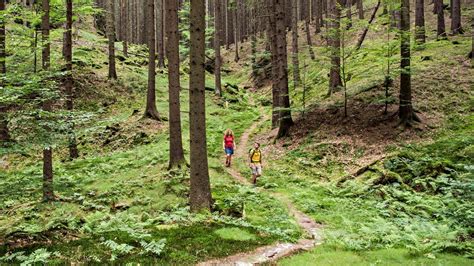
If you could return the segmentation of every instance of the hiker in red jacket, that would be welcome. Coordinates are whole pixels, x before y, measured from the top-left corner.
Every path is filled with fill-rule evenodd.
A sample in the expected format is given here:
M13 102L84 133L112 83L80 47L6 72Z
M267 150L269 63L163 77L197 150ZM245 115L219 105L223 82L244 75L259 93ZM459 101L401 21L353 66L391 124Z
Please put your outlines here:
M230 167L232 159L232 157L236 148L235 139L233 131L231 129L227 129L225 132L223 140L223 148L225 152L226 156L226 167Z

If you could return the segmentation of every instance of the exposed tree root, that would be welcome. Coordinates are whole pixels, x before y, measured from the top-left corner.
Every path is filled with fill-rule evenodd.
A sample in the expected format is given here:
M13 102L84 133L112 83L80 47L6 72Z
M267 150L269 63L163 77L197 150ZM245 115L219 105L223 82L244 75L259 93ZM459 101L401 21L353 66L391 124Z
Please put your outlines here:
M162 121L162 120L159 114L156 110L149 110L145 111L145 112L143 116L144 119L152 119L158 121Z

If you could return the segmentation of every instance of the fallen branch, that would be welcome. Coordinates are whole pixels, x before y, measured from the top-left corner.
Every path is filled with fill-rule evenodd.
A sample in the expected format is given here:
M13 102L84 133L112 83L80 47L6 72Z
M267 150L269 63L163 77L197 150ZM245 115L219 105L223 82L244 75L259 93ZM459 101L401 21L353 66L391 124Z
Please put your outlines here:
M364 41L368 31L371 24L375 18L377 12L380 5L381 1L379 0L376 5L372 14L368 22L368 24L364 29L364 30L361 35L358 41L356 48L356 50L359 50L363 42Z
M390 156L392 154L388 154L380 157L361 167L355 171L341 178L337 183L338 186L347 181L348 180L356 178L369 170L371 170L371 167L378 163L379 162Z

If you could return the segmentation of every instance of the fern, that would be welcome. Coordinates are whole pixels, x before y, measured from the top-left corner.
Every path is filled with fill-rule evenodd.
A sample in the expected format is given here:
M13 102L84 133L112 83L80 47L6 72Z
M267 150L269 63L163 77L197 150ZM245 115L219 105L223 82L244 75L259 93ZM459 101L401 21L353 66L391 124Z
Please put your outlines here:
M150 242L141 241L140 244L143 249L144 250L140 253L143 254L154 254L152 255L160 256L163 251L165 248L166 243L166 239L161 239L157 242L153 240Z
M43 248L41 248L36 250L29 255L24 255L24 252L17 252L0 258L0 261L10 263L17 261L15 262L20 262L20 265L29 265L41 263L43 264L47 264L51 256L58 257L62 255L58 252L54 252L52 253Z
M102 243L104 245L112 251L112 254L110 260L113 261L118 257L124 255L129 254L134 248L134 247L124 243L123 244L119 244L112 240L108 240Z

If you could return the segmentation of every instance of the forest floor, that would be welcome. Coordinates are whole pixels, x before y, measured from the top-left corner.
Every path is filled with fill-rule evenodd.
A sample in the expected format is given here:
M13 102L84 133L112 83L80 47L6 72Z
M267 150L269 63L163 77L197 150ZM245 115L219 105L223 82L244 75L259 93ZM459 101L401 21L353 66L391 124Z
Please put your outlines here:
M327 97L327 60L324 49L315 47L316 61L310 60L306 52L299 53L306 74L303 79L308 88L303 101L302 88L290 88L295 124L289 137L275 142L270 119L270 87L252 88L250 80L250 44L243 44L240 63L231 62L232 50L224 51L225 67L232 72L223 75L223 83L240 85L238 89L226 88L222 99L206 91L207 135L211 184L215 207L210 214L191 214L187 205L189 181L188 169L167 171L168 149L167 123L141 119L146 91L146 52L140 47L130 46L133 56L118 64L119 80L106 82L106 54L95 43L107 43L94 34L81 31L84 47L76 47L74 58L83 65L76 75L78 109L91 115L87 122L79 125L77 134L82 158L68 162L65 145L55 148L55 191L59 201L49 204L41 203L41 147L22 138L20 133L12 131L19 143L27 143L1 158L0 189L0 263L101 264L105 263L178 265L207 264L226 262L263 262L282 265L364 265L371 264L394 265L472 265L473 247L474 109L474 70L466 63L471 39L461 36L439 41L429 39L427 45L412 52L414 105L424 121L410 129L397 128L396 110L397 80L389 92L388 114L384 115L385 91L378 85L383 79L385 61L380 60L382 40L372 31L364 45L364 53L352 61L351 68L354 76L349 85L349 116L344 118L342 92ZM261 141L265 158L264 173L256 188L247 185L250 175L245 155L252 141ZM237 157L232 168L223 167L222 132L231 127L239 138ZM189 151L188 80L183 69L182 94L183 143ZM158 71L157 76L157 108L165 118L168 112L166 71ZM212 88L213 76L207 75L206 86ZM297 250L301 251L288 258L279 258Z

